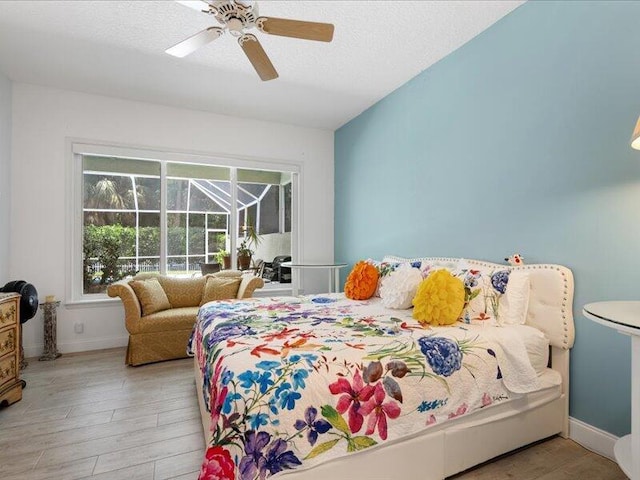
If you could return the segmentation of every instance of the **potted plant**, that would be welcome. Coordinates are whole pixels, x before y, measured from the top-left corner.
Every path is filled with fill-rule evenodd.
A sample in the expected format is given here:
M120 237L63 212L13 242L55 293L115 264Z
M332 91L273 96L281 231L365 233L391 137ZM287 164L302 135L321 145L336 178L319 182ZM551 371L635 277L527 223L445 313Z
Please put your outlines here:
M238 269L245 270L249 268L251 263L251 259L254 252L251 248L260 244L260 237L253 226L249 226L245 228L245 235L237 249L237 257Z
M225 250L220 250L215 254L217 262L222 265L225 270L229 270L231 267L231 256L229 252Z

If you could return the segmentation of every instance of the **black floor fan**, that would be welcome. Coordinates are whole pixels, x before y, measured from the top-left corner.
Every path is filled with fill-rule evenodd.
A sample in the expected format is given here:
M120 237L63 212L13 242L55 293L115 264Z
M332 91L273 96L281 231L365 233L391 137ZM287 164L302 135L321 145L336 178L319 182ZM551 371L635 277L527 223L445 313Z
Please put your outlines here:
M22 325L30 319L34 317L37 311L39 303L37 289L31 284L23 280L9 281L4 287L0 288L0 292L8 293L13 292L17 293L21 296L19 309L20 317L20 364L19 368L22 369L28 365L24 358L23 340L22 329ZM23 389L26 385L26 381L22 380Z

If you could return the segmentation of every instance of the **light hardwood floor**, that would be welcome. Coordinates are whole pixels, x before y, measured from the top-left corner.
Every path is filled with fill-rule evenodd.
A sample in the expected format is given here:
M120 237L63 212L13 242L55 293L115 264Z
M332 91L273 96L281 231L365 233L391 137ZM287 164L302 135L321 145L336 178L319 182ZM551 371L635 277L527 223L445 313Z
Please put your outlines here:
M124 366L124 348L64 356L52 362L40 362L31 358L21 377L28 382L22 401L0 411L0 480L73 480L77 479L108 480L196 480L204 450L203 437L195 391L191 358L133 368ZM589 452L571 441L556 437L453 477L457 480L568 480L572 479L609 480L626 479L614 462Z

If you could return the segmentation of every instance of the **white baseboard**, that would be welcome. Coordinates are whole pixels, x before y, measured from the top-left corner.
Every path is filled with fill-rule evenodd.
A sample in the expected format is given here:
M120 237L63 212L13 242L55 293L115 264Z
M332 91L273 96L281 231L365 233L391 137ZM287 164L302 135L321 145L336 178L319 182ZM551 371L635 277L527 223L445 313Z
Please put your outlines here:
M109 337L92 340L76 342L68 342L58 344L58 351L61 353L71 353L88 351L105 349L126 346L128 342L128 336L121 336L117 337ZM43 344L24 346L24 353L26 358L39 357L42 353L44 348Z
M611 459L615 461L614 456L614 445L618 437L588 424L570 416L569 420L570 438L584 447L596 453Z

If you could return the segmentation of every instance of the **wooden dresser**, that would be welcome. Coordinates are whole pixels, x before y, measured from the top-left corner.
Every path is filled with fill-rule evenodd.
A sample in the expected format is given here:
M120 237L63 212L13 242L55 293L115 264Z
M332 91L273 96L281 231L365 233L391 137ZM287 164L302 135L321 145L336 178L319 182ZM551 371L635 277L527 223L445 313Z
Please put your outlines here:
M13 293L0 293L0 407L6 406L21 400L22 396L22 383L19 378L20 371L19 366L19 347L20 343L19 338L20 333L19 310L19 305L20 295Z

